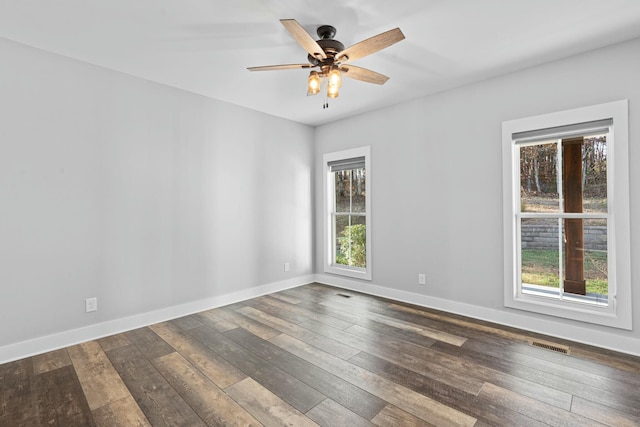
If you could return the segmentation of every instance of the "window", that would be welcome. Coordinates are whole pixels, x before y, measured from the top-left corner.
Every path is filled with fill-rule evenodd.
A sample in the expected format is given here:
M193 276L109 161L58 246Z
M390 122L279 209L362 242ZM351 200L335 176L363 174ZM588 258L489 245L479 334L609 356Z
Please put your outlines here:
M631 329L631 308L628 161L627 100L503 123L505 290L505 306L625 329Z
M325 200L324 236L325 272L343 275L356 278L371 280L371 257L370 196L370 185L369 146L335 153L325 154L323 160L325 172L324 188Z

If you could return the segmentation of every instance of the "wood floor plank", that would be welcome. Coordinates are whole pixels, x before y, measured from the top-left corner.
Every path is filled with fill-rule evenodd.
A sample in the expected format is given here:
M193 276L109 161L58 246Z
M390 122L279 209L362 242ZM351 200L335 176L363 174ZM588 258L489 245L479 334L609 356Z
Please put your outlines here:
M470 331L479 331L494 336L499 336L509 340L528 344L534 334L508 327L504 327L459 316L454 316L450 314L413 306L402 303L394 303L389 305L389 309L402 311L419 315L423 317L457 325L466 328ZM602 349L598 349L577 343L570 343L563 340L547 337L548 340L554 341L562 345L570 345L575 356L584 358L581 364L592 372L600 374L605 366L632 373L640 373L640 364L636 358ZM623 379L632 379L635 385L640 386L637 376L630 376L620 373Z
M151 427L151 425L131 395L122 399L101 407L93 411L95 422L98 427Z
M245 306L247 301L243 301L238 302L226 305L222 307L212 309L209 311L215 311L213 312L220 310L220 309L233 311L243 307Z
M387 405L372 421L373 424L381 427L437 427L406 412L393 405Z
M351 312L346 312L339 309L339 308L322 305L321 304L310 301L305 300L300 303L296 305L307 309L315 313L325 316L333 317L342 321L353 324L357 324L361 322L366 321L362 316L355 314Z
M32 386L34 373L33 370L33 362L32 358L24 359L0 365L0 426L22 426L37 425L36 420L38 419L37 408L34 404L34 399L35 391Z
M453 407L478 419L478 422L485 422L489 425L509 427L514 426L542 426L545 425L510 409L496 406L490 401L477 396L472 396L456 388L424 376L380 358L364 353L360 353L349 361L354 364L383 377L395 383L402 385L448 406Z
M420 344L409 342L400 338L358 325L354 325L344 330L346 334L354 335L372 342L380 343L384 343L389 347L398 351L416 356L421 357L425 354L424 349L430 347L438 341L427 338L422 340Z
M509 408L529 417L552 426L580 427L589 426L603 426L604 424L598 422L582 416L541 402L535 399L521 395L490 383L486 383L483 387L480 393L481 397L489 399L498 405Z
M240 327L232 322L227 321L216 316L211 311L205 311L200 313L195 314L194 317L198 320L204 325L216 330L219 332L223 332Z
M237 368L298 410L304 413L326 398L325 396L311 387L268 362L258 357L237 344L225 336L209 328L203 326L186 331Z
M540 349L533 349L530 345L509 343L505 345L496 345L494 340L479 341L474 338L467 342L459 354L464 354L481 362L492 361L500 361L505 369L516 371L524 370L523 375L527 375L529 371L538 372L538 377L543 381L553 380L557 383L566 379L568 384L576 384L575 388L565 390L572 394L576 389L585 392L595 389L610 392L633 399L639 395L634 391L640 388L640 384L636 385L634 379L640 378L625 372L622 376L620 370L606 366L595 367L593 363L576 357L572 355L566 355ZM581 387L580 384L585 384L586 388ZM583 396L589 400L589 396Z
M447 360L455 360L457 366L462 366L461 372L465 371L484 382L489 382L523 395L531 397L548 404L553 405L565 410L570 410L572 394L560 390L542 385L537 382L521 378L477 363L473 360L458 356L456 356L453 350L448 356L444 356L445 352L438 351L436 348L437 344L434 345L430 356L438 360L442 363Z
M206 425L191 408L144 356L136 346L131 345L108 351L107 355L134 398L136 402L148 420L154 427L161 426L173 426L177 425L198 427Z
M635 357L629 355L623 354L606 349L598 348L579 343L571 343L573 355L592 362L596 365L605 365L620 371L623 371L634 374L640 374L640 361ZM638 375L627 376L627 379L633 379L635 384L639 383Z
M100 345L105 352L118 348L126 346L131 344L130 340L123 333L119 333L121 334L117 334L102 338L97 340Z
M436 363L431 363L434 352L425 347L414 348L407 353L402 352L387 343L399 343L392 337L386 338L378 335L374 340L374 332L355 335L348 331L358 331L350 328L344 331L333 329L325 325L320 325L310 322L305 322L299 326L313 329L315 331L339 342L346 343L357 349L390 361L418 373L464 391L475 396L485 382L473 376L466 369L462 373L462 368L457 366L455 358L448 360L436 357ZM412 343L407 343L401 347L406 350L411 346L419 347ZM363 335L372 340L363 339Z
M425 343L430 343L437 340L420 333L419 329L406 328L401 325L393 326L388 322L384 323L366 317L361 314L359 315L351 311L345 311L344 307L334 307L307 302L303 302L298 305L325 316L329 316L364 327L368 329L394 336L400 339L420 345L425 345Z
M584 371L625 383L630 385L635 388L640 388L640 375L631 373L628 371L604 364L600 364L592 361L587 358L578 357L572 352L571 356ZM514 349L518 352L535 357L547 362L550 362L562 365L567 359L565 355L539 348L520 342L511 342L508 347Z
M129 392L122 380L113 367L106 355L96 340L84 343L67 348L70 358L91 410L93 410L130 396Z
M319 350L303 342L282 333L269 341L296 355L329 371L375 395L428 422L442 426L473 426L476 419L407 388L392 382L330 354Z
M171 320L171 322L179 327L180 329L185 330L191 329L202 325L202 323L197 317L193 315L189 315Z
M144 356L151 360L175 351L171 346L156 334L148 327L144 327L130 331L125 333L125 335L140 351Z
M267 304L275 310L282 310L290 312L302 317L306 320L311 320L334 327L335 328L343 330L353 325L354 323L338 319L334 317L320 314L297 304L292 304L285 301L279 300L271 295L267 295L260 299L260 303Z
M491 381L496 384L525 395L559 407L568 410L571 404L571 394L554 389L477 363L471 359L461 357L458 350L461 347L441 342L432 345L428 348L413 349L404 345L404 351L423 359L428 362L422 363L403 354L402 344L396 344L401 347L385 349L386 344L392 342L392 338L386 338L384 334L356 325L344 331L341 335L345 340L349 334L368 339L377 344L372 351L366 348L359 348L362 350L393 362L427 376L461 389L465 389L465 384L475 380L466 391L476 395L484 381ZM438 349L450 346L450 352L442 352ZM356 340L352 345L356 346Z
M635 416L615 410L608 406L595 402L586 400L579 397L574 397L572 404L571 411L573 413L581 415L587 418L592 419L612 427L625 427L640 426L640 417Z
M33 357L34 374L36 375L66 366L72 364L67 351L65 348L49 352L39 355Z
M187 360L197 368L220 388L224 388L246 378L246 374L242 372L233 365L225 360L203 344L191 336L185 335L172 323L166 322L150 326L151 329L179 352Z
M247 378L224 390L249 413L259 421L266 427L296 426L305 427L315 427L319 426L290 405L252 379Z
M263 312L252 307L242 307L238 312L253 319L260 321L283 333L285 333L336 356L344 359L348 359L360 351L348 345L344 344L323 336L304 328Z
M269 314L274 315L286 321L294 324L298 324L303 322L309 320L309 317L299 313L299 310L291 309L288 306L297 307L290 304L285 303L279 300L266 296L262 296L253 299L246 302L245 307L250 306Z
M431 347L437 340L421 335L409 330L398 328L372 320L366 320L356 323L360 326L373 331L387 335L389 335L402 340L422 346Z
M210 310L209 313L218 318L227 322L233 323L248 330L250 332L264 339L268 339L279 334L278 331L261 322L242 316L230 309L222 308Z
M178 353L172 353L155 359L153 363L174 388L195 411L208 426L218 426L223 425L231 427L252 426L260 426L259 422L192 365Z
M302 301L298 298L293 297L285 294L286 293L280 292L275 292L277 293L268 294L272 297L280 300L287 303L293 304L297 304Z
M72 366L67 366L33 376L36 405L36 415L38 422L32 425L41 425L65 427L72 426L95 426L95 422L79 381Z
M499 353L490 352L488 358L471 349L475 347L472 340L464 348L448 347L440 342L431 347L446 352L459 359L491 367L492 371L508 372L509 376L520 378L528 382L509 386L509 380L498 383L500 379L505 380L503 373L486 380L520 393L565 409L569 408L571 403L570 396L579 396L588 400L592 400L601 402L624 411L640 414L640 397L632 386L623 385L618 381L595 376L587 372L581 379L578 369L580 363L576 360L566 359L563 366L553 362L536 361L521 355L510 356L506 355L506 351Z
M437 330L427 326L394 318L393 317L372 312L367 312L360 308L358 312L360 314L364 317L376 321L380 323L416 333L423 336L439 341L445 342L454 345L459 346L463 345L466 340L466 338ZM333 306L340 304L344 310L354 310L351 306L346 303L332 301L329 303L323 303L323 305L331 304Z
M516 336L504 330L494 330L496 329L485 325L450 316L442 316L442 313L437 313L420 307L404 305L405 304L392 303L387 308L393 312L394 311L402 312L421 317L430 320L440 321L446 324L451 324L474 331L480 331L503 337L510 339L516 338L519 339L524 339L521 335Z
M254 335L243 329L236 329L225 334L238 344L243 346L257 356L268 361L279 368L307 384L326 396L330 396L334 401L358 415L369 420L382 410L386 405L385 401L322 369L284 350L277 346Z
M322 427L341 427L345 426L356 427L373 427L374 425L367 420L357 415L330 399L326 399L306 413L308 417Z

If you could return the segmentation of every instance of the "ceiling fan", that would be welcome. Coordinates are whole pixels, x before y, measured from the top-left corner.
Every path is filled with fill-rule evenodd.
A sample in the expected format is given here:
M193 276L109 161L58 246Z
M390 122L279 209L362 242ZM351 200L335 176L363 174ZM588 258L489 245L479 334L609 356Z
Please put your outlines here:
M319 93L324 79L327 79L327 97L332 98L338 97L342 81L342 75L365 82L382 85L390 78L371 70L351 65L351 62L374 53L392 45L404 39L404 34L397 28L384 32L355 44L345 49L344 45L339 41L335 39L336 29L330 25L322 25L317 28L317 34L320 40L316 40L294 19L281 19L280 21L293 37L307 52L308 63L298 64L289 64L249 67L248 71L262 71L300 69L317 69L310 72L308 79L307 95L315 95ZM329 104L325 102L322 108L327 108Z

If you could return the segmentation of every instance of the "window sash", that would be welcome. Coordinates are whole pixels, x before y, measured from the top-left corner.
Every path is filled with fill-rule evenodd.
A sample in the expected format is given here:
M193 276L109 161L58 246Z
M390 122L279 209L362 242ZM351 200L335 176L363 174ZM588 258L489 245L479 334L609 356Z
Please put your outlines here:
M562 140L567 138L580 137L586 138L590 135L604 133L608 135L612 123L611 119L597 121L524 132L514 133L512 137L517 159L514 163L517 168L516 181L521 183L521 171L520 164L522 160L522 154L518 147L540 145L552 143L557 145L557 152L555 172L559 198L560 202L564 199L563 166L563 159ZM563 281L564 276L562 259L559 260L559 286L556 297L549 294L545 295L539 295L526 291L522 278L522 236L521 231L522 219L536 218L541 219L558 219L558 243L559 255L561 259L564 253L562 247L562 219L607 219L607 224L611 223L609 213L570 213L564 212L564 204L560 203L558 212L522 212L519 208L515 214L516 230L515 237L518 249L516 279L517 294L521 296L525 294L534 296L534 298L551 298L563 302L567 301L604 306L613 305L613 296L610 288L607 297L607 304L591 303L586 300L582 301L578 298L564 292ZM516 197L520 206L521 193L519 190ZM607 169L609 169L609 161L607 157ZM608 257L609 261L613 262L612 257ZM612 270L610 264L608 270Z

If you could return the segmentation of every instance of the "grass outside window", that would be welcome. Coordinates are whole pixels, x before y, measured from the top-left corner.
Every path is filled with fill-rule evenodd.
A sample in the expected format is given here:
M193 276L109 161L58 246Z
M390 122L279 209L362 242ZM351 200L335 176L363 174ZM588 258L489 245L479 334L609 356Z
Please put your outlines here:
M559 288L559 270L558 265L559 255L558 250L530 249L523 249L521 253L522 259L522 282L535 285ZM586 283L586 289L587 293L603 295L608 295L607 264L607 254L603 251L585 251L585 257L584 264Z

